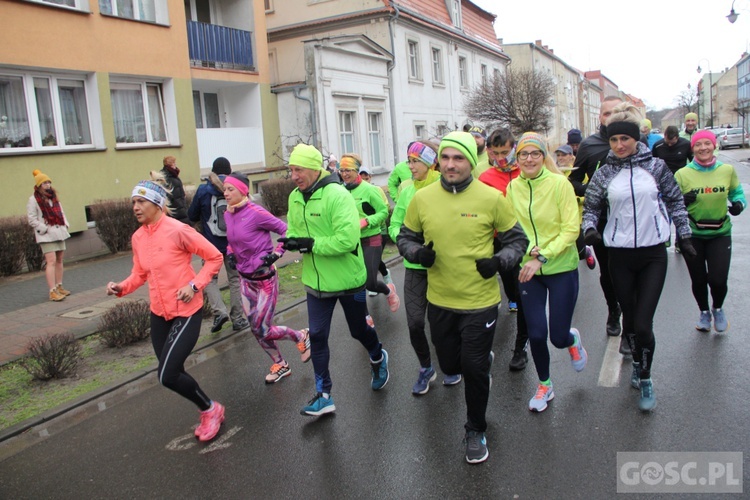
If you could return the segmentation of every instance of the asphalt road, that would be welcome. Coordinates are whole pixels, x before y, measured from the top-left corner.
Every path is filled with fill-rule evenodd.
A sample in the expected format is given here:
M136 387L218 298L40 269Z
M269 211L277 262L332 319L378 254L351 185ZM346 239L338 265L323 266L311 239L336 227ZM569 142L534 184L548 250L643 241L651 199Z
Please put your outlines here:
M0 462L0 498L270 498L610 498L617 492L617 452L749 452L750 438L747 423L750 406L744 386L749 377L747 336L750 312L747 306L750 235L750 212L735 220L730 292L725 306L731 326L727 334L699 333L693 328L698 315L684 261L670 250L668 278L654 322L657 344L652 372L659 405L651 415L637 411L638 392L629 386L630 362L614 352L619 340L605 337L606 308L598 283L598 273L580 268L581 289L574 319L590 358L585 371L574 373L567 352L552 349L551 370L556 396L545 413L533 414L526 407L537 382L532 364L520 374L507 371L515 330L514 318L502 304L494 347L496 356L488 414L489 461L479 465L465 464L463 438L464 413L463 385L447 388L435 382L427 395L416 398L410 392L419 366L409 344L404 312L390 314L383 296L369 301L383 345L390 353L391 380L381 392L371 391L367 354L349 335L341 311L336 309L331 337L333 392L337 408L335 415L318 418L301 417L298 411L314 392L312 365L301 365L292 344L282 346L291 361L293 375L270 387L261 382L270 364L251 336L245 336L235 346L189 369L209 395L227 406L227 419L219 436L212 444L197 443L191 433L199 417L190 403L158 386L145 387L135 395L92 416ZM750 467L735 472L746 489L750 484ZM750 168L736 164L748 192ZM401 289L403 267L393 267L394 279ZM288 324L295 327L305 326L304 314Z

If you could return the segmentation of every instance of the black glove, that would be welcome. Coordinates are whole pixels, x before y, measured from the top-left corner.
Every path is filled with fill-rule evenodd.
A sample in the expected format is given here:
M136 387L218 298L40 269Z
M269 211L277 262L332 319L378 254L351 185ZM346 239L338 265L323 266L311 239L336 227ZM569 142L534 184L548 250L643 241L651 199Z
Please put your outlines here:
M261 259L265 266L269 267L276 261L280 258L280 255L276 254L275 252L271 252L271 253L264 255Z
M227 260L229 268L236 271L237 267L236 258L234 254L233 253L227 255Z
M586 245L594 245L600 243L602 240L601 234L594 228L589 228L584 235L584 241Z
M680 238L678 242L681 252L684 256L688 258L692 258L696 257L697 253L690 239L691 238Z
M728 210L731 215L736 216L740 215L744 208L743 204L739 201L734 201L731 206Z
M684 203L686 207L695 202L697 198L697 193L690 191L691 192L684 193L683 197Z
M362 205L362 211L367 215L373 215L377 212L376 211L372 205L365 201Z
M306 253L311 252L314 242L314 238L309 238L299 237L297 238L279 238L278 241L282 243L284 249L290 251L298 251L301 253Z
M488 258L478 259L475 261L477 270L481 276L485 279L489 279L493 277L497 273L500 268L500 261L497 257Z
M417 253L417 257L420 265L426 268L430 267L434 264L436 257L436 251L432 250L433 246L433 242L429 242L429 243L421 248Z

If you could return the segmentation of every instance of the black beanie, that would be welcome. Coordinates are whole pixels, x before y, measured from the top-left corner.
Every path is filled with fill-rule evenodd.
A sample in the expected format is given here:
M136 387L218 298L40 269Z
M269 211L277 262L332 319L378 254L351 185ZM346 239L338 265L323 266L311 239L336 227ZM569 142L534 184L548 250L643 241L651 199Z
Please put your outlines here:
M218 175L228 175L232 173L231 165L228 159L224 157L219 157L214 160L212 168L212 172Z
M241 182L246 186L249 188L249 180L247 176L244 173L240 172L234 172L229 175L234 178L235 178Z

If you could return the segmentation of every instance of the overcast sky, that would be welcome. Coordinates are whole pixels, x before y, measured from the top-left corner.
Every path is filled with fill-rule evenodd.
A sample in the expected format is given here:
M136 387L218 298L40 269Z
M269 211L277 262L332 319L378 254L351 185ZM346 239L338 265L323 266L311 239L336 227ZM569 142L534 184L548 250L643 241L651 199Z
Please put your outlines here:
M750 0L735 0L735 11L740 14L735 24L730 24L726 18L732 4L731 0L504 0L471 0L478 6L496 15L495 32L506 43L533 42L539 39L567 63L582 71L599 69L623 91L643 99L648 107L658 109L674 106L675 97L691 83L693 90L700 78L696 67L718 73L734 65L748 48L750 40Z

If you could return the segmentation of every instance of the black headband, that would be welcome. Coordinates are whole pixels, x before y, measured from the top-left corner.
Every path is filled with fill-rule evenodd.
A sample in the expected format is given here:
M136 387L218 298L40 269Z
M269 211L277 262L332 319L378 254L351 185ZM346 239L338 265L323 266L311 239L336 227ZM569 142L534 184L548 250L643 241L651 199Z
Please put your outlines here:
M607 133L609 137L616 135L626 135L631 137L638 141L640 140L640 131L639 126L635 123L627 121L615 121L617 122L612 122L607 125Z

